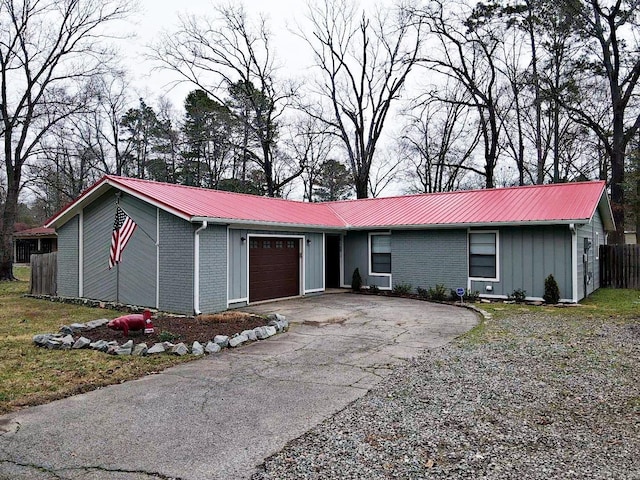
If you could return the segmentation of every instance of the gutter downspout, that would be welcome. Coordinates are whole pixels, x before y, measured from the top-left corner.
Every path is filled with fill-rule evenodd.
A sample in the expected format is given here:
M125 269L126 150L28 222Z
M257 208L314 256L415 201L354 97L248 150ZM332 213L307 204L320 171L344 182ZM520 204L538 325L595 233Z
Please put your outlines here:
M193 284L194 288L194 311L197 316L201 313L199 306L200 300L199 290L200 284L200 269L199 240L199 236L200 232L206 229L208 225L208 221L203 220L202 224L199 228L195 230L194 243L194 280Z
M569 227L571 234L571 261L572 283L572 300L574 303L578 303L578 270L577 235L577 230L575 224L571 223Z

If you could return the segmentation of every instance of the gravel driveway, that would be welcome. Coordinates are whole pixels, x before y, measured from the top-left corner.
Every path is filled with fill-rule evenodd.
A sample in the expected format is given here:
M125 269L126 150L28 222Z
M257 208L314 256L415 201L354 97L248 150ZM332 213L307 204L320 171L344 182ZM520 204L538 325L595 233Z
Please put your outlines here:
M363 397L307 433L267 460L252 479L423 479L640 479L640 321L624 321L565 318L540 314L521 314L507 319L488 321L484 335L469 335L453 343L430 351L418 359L396 369L390 377Z

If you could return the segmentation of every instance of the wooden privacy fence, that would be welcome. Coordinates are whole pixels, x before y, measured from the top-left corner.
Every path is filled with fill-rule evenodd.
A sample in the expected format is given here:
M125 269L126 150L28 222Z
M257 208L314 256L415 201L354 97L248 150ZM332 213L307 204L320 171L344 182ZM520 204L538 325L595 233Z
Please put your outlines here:
M600 261L600 287L625 288L640 289L640 245L602 245L599 247Z
M43 254L32 254L30 258L31 272L30 293L38 295L56 295L57 291L57 252Z

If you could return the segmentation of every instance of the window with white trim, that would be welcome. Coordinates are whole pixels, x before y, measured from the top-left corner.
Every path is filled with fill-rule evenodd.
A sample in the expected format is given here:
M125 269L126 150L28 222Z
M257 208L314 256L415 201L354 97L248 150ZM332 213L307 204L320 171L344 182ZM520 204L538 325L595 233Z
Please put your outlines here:
M493 279L497 278L497 232L469 232L469 277L481 279Z
M391 236L387 234L370 234L370 269L372 274L378 273L383 274L391 274Z

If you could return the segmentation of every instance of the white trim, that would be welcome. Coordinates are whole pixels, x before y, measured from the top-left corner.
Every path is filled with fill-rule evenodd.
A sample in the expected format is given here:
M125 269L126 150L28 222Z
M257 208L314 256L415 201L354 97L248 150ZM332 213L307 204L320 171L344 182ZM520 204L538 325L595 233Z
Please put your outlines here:
M193 216L187 219L192 222L200 222L206 220L211 224L224 224L229 225L233 229L283 231L289 232L296 230L303 232L310 232L314 230L327 231L337 231L335 232L345 231L348 227L347 225L339 226L312 224L285 222L274 222L263 220L246 220L234 218L220 217Z
M305 290L304 294L313 293L323 292L326 290L323 288L317 288L315 289Z
M345 244L345 240L346 234L340 234L340 280L339 285L340 283L341 288L351 288L351 285L347 285L345 282L345 274L344 270L345 266L344 258Z
M326 288L326 249L325 232L323 232L322 235L322 290L324 291Z
M495 283L500 282L500 234L499 230L481 230L467 229L467 273L469 282L473 281L484 282L493 282ZM494 233L496 236L496 241L495 243L496 247L496 251L495 255L496 259L496 275L494 278L472 277L470 275L470 251L469 247L470 241L470 235L477 233Z
M478 297L486 299L502 300L506 300L510 297L508 295L494 294L480 294ZM541 297L531 297L527 296L524 301L537 301L544 302L544 299ZM570 299L563 299L559 299L559 303L577 303Z
M599 260L599 248L600 244L599 235L600 237L599 232L596 231L595 234L595 247L594 245L595 251L595 260Z
M245 298L233 299L228 300L227 305L229 305L235 303L246 302L248 305L248 297Z
M226 250L226 292L225 296L227 300L226 303L228 309L230 304L229 295L229 285L230 281L229 276L230 252L230 231L227 225L226 232L226 243L227 241Z
M577 228L575 224L570 224L569 227L572 236L571 240L572 258L571 262L572 276L572 302L577 304L578 300L578 248L577 244L578 240L578 235Z
M371 258L372 254L372 242L371 237L374 236L383 235L390 236L392 232L389 231L385 232L368 232L368 248L367 252L368 260L368 276L377 277L389 277L389 283L390 287L384 287L390 289L391 289L392 281L391 276L392 278L392 273L386 273L372 272ZM378 287L382 290L384 288Z
M304 295L305 281L305 262L306 258L305 253L306 239L305 235L297 235L285 234L281 235L277 234L269 234L247 233L246 240L247 275L246 284L247 297L246 301L248 306L252 303L260 303L258 302L249 302L250 290L250 263L249 246L251 237L284 238L294 238L298 240L302 246L300 250L302 254L300 261L301 274L300 277L299 291L298 296ZM273 298L266 301L274 300ZM286 299L290 297L282 297Z
M160 209L156 207L156 240L155 244L156 248L156 309L160 309L160 245Z
M207 228L208 222L205 220L199 228L194 231L194 261L193 284L193 302L194 312L197 316L201 313L199 304L200 300L200 256L199 247L200 249L199 235L201 231Z
M84 237L84 211L80 210L78 214L78 297L82 298L84 294Z

